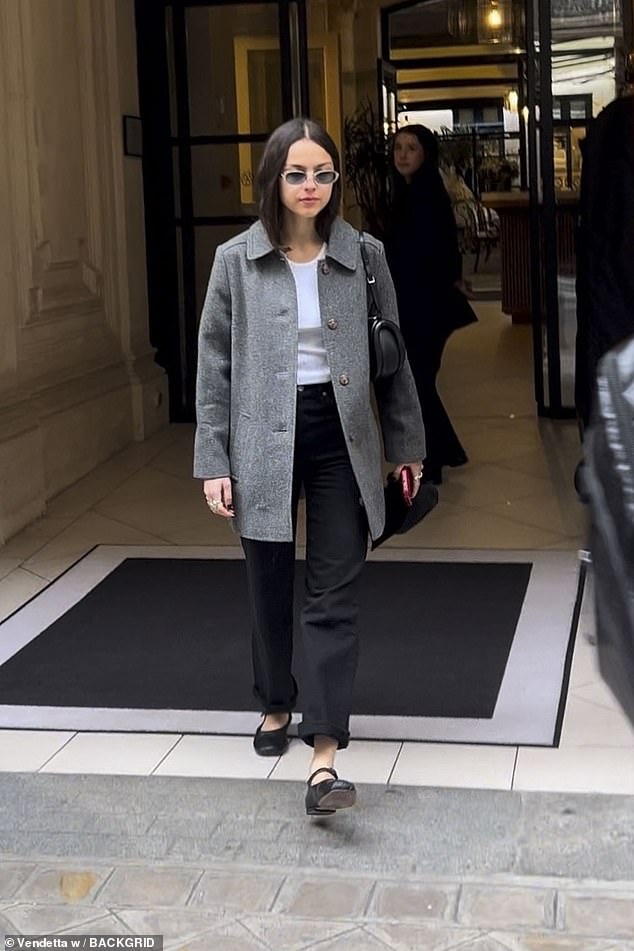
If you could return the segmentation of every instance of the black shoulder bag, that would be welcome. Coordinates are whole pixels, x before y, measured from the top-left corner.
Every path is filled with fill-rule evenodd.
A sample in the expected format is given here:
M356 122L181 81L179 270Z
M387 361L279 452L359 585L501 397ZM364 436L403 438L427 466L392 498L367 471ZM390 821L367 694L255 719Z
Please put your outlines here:
M404 341L398 325L393 321L381 315L375 290L376 281L370 267L363 233L359 232L360 249L368 287L368 322L369 342L370 378L372 382L383 382L394 376L402 367L405 361L406 353Z

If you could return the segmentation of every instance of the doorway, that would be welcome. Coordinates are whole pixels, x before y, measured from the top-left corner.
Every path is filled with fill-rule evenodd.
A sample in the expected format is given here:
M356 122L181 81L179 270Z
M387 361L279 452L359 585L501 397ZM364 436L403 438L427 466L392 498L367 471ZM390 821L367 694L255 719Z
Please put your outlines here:
M320 35L308 37L305 0L136 0L140 103L143 128L143 165L146 226L150 336L160 364L167 370L170 393L170 419L176 423L194 420L198 324L216 246L248 227L258 216L254 180L266 140L278 125L296 115L309 115L328 124L336 141L340 134L338 47L336 37Z
M453 167L482 203L499 217L500 293L502 308L513 320L529 320L532 325L535 404L539 415L560 418L574 416L574 353L576 333L576 270L574 234L578 209L581 143L592 118L617 95L628 38L621 0L582 1L572 4L567 0L407 0L382 10L382 57L396 67L399 110L417 116L449 115L453 121L442 120L441 149L458 157Z

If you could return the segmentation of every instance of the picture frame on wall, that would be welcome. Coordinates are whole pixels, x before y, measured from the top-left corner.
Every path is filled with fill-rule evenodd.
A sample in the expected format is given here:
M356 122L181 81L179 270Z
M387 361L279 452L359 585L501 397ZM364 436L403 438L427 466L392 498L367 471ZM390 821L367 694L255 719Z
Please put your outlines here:
M124 155L132 157L142 157L142 122L140 116L127 115L123 115L123 147Z

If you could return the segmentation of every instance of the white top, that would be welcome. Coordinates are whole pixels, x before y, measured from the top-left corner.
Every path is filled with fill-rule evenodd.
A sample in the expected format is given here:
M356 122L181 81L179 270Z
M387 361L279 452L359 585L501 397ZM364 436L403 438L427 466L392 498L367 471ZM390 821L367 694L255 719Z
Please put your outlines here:
M324 244L317 257L311 261L300 263L288 260L296 285L298 308L298 354L297 385L304 385L330 381L330 373L323 338L318 291L318 275L317 270L320 262L325 256L326 245Z

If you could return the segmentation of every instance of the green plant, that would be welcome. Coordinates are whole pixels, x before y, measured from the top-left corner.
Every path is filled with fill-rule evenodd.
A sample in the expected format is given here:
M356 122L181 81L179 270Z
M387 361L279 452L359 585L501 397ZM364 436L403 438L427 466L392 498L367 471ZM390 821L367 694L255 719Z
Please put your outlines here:
M365 99L355 112L344 120L344 165L347 182L352 189L355 197L355 205L360 209L364 229L381 240L385 237L390 196L391 143L370 100Z
M442 168L449 169L453 166L457 170L464 169L473 162L474 145L472 131L469 127L458 126L454 129L443 128L438 139L439 163Z

